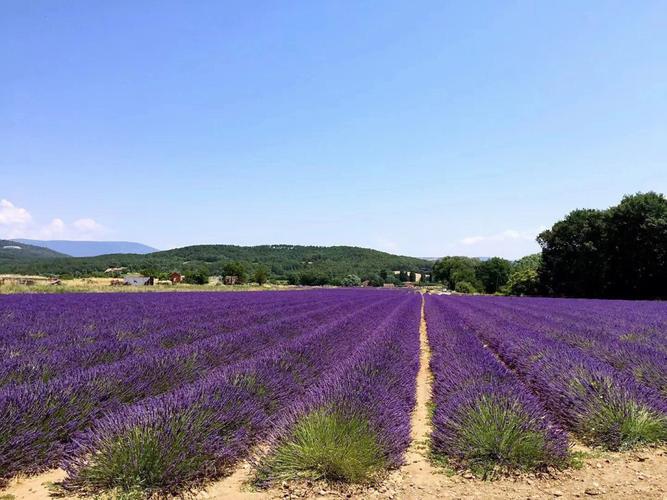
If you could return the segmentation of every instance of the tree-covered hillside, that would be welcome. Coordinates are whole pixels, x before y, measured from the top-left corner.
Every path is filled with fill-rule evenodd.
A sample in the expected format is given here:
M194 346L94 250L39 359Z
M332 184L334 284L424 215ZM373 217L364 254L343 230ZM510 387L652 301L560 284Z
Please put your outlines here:
M106 269L116 267L126 267L128 272L140 272L153 275L162 275L175 271L189 273L202 271L210 275L221 275L225 266L232 262L241 262L249 274L262 267L269 269L272 279L288 279L295 276L326 278L326 282L334 282L352 274L364 277L376 275L384 270L430 271L433 262L418 258L398 256L376 250L345 246L321 247L317 246L267 245L248 247L229 245L197 245L143 255L133 254L115 254L84 258L71 258L35 259L28 262L7 262L0 264L0 272L17 272L29 274L52 274L64 276L103 276Z

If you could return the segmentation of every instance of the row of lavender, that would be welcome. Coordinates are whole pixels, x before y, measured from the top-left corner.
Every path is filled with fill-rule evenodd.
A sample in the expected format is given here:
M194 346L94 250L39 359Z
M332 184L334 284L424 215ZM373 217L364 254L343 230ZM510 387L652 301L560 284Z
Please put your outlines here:
M169 294L159 301L153 296L142 295L135 301L123 295L114 295L111 301L108 296L39 296L29 300L24 296L11 296L1 302L0 315L4 320L0 338L0 354L5 361L0 366L0 386L49 380L78 370L116 362L135 355L163 352L169 349L214 337L228 336L249 325L256 326L301 313L311 315L318 311L325 315L332 309L320 303L321 291L310 294L244 294L224 295L211 293L198 297L188 294ZM244 302L238 295L246 296Z
M566 434L548 414L541 402L486 348L472 332L469 324L452 302L428 297L425 312L428 328L428 338L432 353L430 365L434 377L433 398L435 406L433 421L432 450L438 456L444 456L455 466L469 468L486 477L511 469L531 470L563 464L567 458L568 446Z
M470 303L476 305L485 314L505 323L512 323L534 331L546 337L579 349L648 386L667 396L667 318L667 308L659 303L637 303L633 308L626 302L609 302L606 313L594 300L590 310L581 309L581 300L555 300L549 303L543 300L487 298ZM636 311L645 308L644 316L638 316Z
M252 444L267 437L275 416L290 409L289 415L309 415L317 408L341 408L342 414L357 413L373 425L373 434L387 464L397 463L408 438L407 422L413 399L417 352L418 298L400 293L332 291L283 294L271 301L266 294L231 296L233 306L222 308L217 295L198 295L193 314L199 316L203 312L210 320L189 331L194 337L169 348L161 346L134 351L110 363L100 362L82 369L65 364L64 373L54 373L50 380L8 385L0 391L0 479L64 465L70 473L66 486L76 490L129 489L133 487L174 493L218 476L246 454ZM58 327L46 332L52 343L74 353L66 339L54 340L60 335L80 340L84 335L74 322L69 329ZM94 342L107 343L124 325L98 322ZM138 319L143 326L136 339L156 339L142 316ZM403 383L402 392L393 395L386 385L389 380ZM190 312L174 299L181 320L187 322ZM26 318L23 312L10 317L11 309L2 303L4 318ZM402 416L380 426L385 412ZM383 378L385 367L398 370L393 379ZM86 295L78 299L92 301L99 308L101 299ZM279 426L283 436L289 435L288 419ZM96 318L84 307L78 305L87 321ZM24 331L22 341L34 345L35 339ZM365 380L373 390L355 392ZM111 301L129 299L121 295L104 297ZM246 309L246 322L234 319ZM10 340L13 350L23 344ZM133 295L130 300L142 300L144 296ZM192 294L180 297L190 303ZM235 318L215 319L235 313ZM216 326L226 324L222 334ZM147 306L149 318L155 312ZM347 364L355 369L342 370Z
M610 449L623 449L642 444L661 442L667 440L667 405L664 399L664 363L659 346L665 347L664 331L659 331L667 315L666 307L653 304L637 304L647 312L643 320L633 313L630 322L616 311L630 311L626 304L610 302L605 315L604 304L591 303L592 313L586 310L586 302L474 297L428 297L427 304L429 339L433 348L432 368L435 376L434 450L467 466L495 467L509 465L516 468L555 465L563 456L565 441L561 429L566 429L585 442ZM639 332L646 341L641 345L623 349L623 336ZM620 364L621 356L627 356L626 363Z

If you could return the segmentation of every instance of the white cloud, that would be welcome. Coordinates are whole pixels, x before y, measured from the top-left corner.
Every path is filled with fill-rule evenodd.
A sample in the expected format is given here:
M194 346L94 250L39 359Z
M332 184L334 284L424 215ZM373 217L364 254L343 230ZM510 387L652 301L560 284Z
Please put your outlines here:
M11 202L5 199L0 199L0 225L10 226L11 225L24 225L29 223L32 218L30 214L26 209L17 207Z
M462 239L461 243L465 245L473 245L485 242L498 242L512 240L522 240L533 241L538 233L536 232L522 232L510 229L509 229L499 233L486 236L470 236Z
M99 238L108 232L107 228L90 218L80 218L69 224L60 218L53 218L50 223L43 225L35 221L29 211L24 208L17 207L10 201L3 198L0 202L0 238L7 239L23 238L42 239L65 239L78 240Z
M393 253L398 252L400 247L397 242L386 238L379 238L376 242L375 247L382 251Z
M73 222L72 226L78 231L84 234L93 234L102 233L106 231L105 227L97 222L93 219L89 218L83 218L77 220Z
M465 237L460 240L446 249L447 255L464 255L482 257L488 257L497 256L509 259L516 259L529 254L539 252L540 248L536 241L536 236L545 228L538 228L534 230L521 230L509 229L496 233L484 235L473 235Z

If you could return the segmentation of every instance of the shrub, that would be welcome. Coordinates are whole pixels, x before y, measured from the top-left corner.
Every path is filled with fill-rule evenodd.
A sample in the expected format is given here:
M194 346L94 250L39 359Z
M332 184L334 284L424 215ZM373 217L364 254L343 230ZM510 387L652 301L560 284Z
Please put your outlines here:
M456 291L460 293L472 294L477 292L477 291L474 286L470 283L466 281L460 281L456 283L455 287L455 291Z
M366 420L359 417L348 417L334 411L318 410L303 417L295 426L291 433L269 458L263 468L262 474L277 479L290 479L297 478L322 479L355 483L368 481L384 464L384 459L376 437Z
M474 472L484 478L491 477L498 471L503 472L518 470L530 471L542 468L546 465L555 464L561 457L555 454L546 441L544 432L536 424L534 417L525 412L518 401L496 401L485 395L480 398L472 407L465 408L463 415L459 417L458 447L461 451L460 460Z
M347 275L341 282L342 286L349 287L357 287L361 286L361 280L359 276L352 274L351 275Z

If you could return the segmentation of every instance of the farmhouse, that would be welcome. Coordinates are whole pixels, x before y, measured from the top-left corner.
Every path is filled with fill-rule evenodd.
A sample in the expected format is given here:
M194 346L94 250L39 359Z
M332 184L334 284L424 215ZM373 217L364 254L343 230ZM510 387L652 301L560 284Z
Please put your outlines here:
M169 281L173 284L177 284L182 282L183 280L183 275L177 272L172 272L169 276Z
M131 286L150 286L154 285L154 277L146 277L138 275L128 275L124 277L124 285Z

